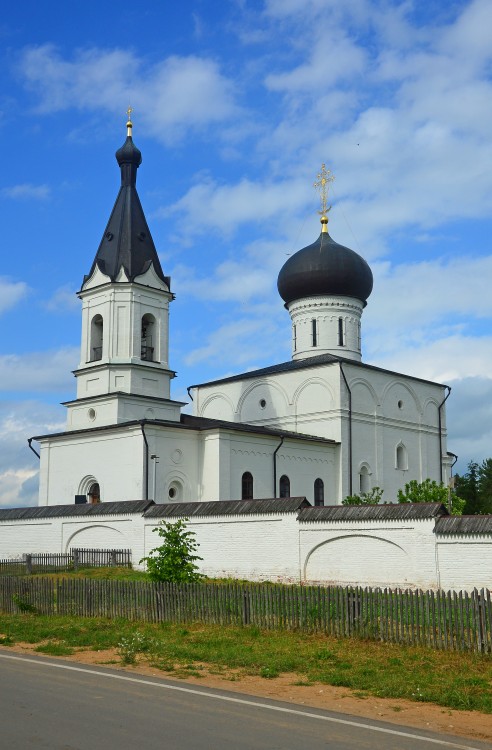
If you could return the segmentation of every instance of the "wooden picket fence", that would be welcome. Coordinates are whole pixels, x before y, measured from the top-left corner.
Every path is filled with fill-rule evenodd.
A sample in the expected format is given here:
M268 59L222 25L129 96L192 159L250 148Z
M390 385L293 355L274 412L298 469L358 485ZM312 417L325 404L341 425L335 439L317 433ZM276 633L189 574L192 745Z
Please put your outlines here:
M431 648L492 653L492 608L490 591L457 592L379 589L344 587L291 586L270 584L209 583L175 584L114 580L25 578L0 576L0 611L14 613L34 607L38 613L88 617L124 618L135 621L184 623L197 622L226 625L253 625L267 629L293 629L309 632L319 632L342 637L352 636L388 642L427 646Z
M24 554L21 559L12 559L0 560L0 575L27 575L46 572L75 570L85 567L107 567L111 566L132 567L132 549L79 549L75 548L66 553L34 553Z

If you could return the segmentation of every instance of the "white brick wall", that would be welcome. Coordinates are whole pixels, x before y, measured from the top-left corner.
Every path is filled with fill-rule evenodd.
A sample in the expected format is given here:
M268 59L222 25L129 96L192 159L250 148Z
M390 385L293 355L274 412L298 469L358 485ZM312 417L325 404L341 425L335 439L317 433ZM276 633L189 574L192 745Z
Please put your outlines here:
M199 517L193 518L188 527L195 532L199 547L198 554L202 557L201 570L211 577L226 577L284 582L312 582L360 585L364 586L437 588L463 590L478 588L492 588L492 536L479 535L455 536L435 535L434 520L334 522L299 522L295 513ZM152 531L159 519L146 519L138 514L120 514L88 518L74 517L38 519L0 522L0 559L17 557L28 552L64 552L71 547L132 548L134 565L160 543L160 537Z
M450 589L459 590L471 590L475 588L487 588L492 590L492 536L478 535L438 535L436 541L436 552L440 575L440 587L446 590Z

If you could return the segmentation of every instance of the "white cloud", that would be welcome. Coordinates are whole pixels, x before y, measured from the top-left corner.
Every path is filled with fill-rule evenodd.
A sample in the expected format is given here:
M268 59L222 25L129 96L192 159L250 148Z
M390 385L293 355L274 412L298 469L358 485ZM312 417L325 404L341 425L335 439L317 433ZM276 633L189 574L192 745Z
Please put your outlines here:
M62 407L49 405L34 401L12 402L2 401L0 405L0 506L15 507L25 505L38 505L38 482L39 460L28 447L27 438L37 435L64 430L64 415Z
M27 296L29 289L26 283L22 282L14 282L5 277L0 277L0 314L13 307L18 304L21 300Z
M75 288L69 283L58 288L54 293L50 299L46 301L45 306L49 311L54 312L66 311L71 312L80 312L81 306L79 298L77 297Z
M20 470L8 470L0 474L0 486L2 487L0 497L0 507L10 507L33 506L38 505L38 472L34 470L18 469Z
M492 319L492 298L488 292L489 282L492 275L492 256L440 259L393 266L388 263L373 264L372 268L375 276L375 286L363 316L363 338L365 361L390 369L429 379L447 382L451 379L480 376L487 372L492 356L492 337L488 333Z
M464 473L467 465L471 460L480 461L486 458L492 457L492 379L482 376L477 376L449 382L453 389L447 403L448 448L459 456L457 467L458 473Z
M391 351L378 352L376 357L370 355L364 358L366 362L388 369L426 379L444 383L456 379L468 377L480 377L489 370L489 364L492 360L492 336L467 336L457 333L447 336L443 336L434 340L415 343L407 341L402 343L402 347Z
M363 70L366 63L366 53L338 29L334 29L332 34L321 34L319 38L312 49L310 59L291 71L284 73L273 73L266 76L265 83L268 89L296 94L300 93L304 96L308 92L318 92L334 85L339 82L360 74Z
M238 371L242 368L250 369L255 368L257 359L266 350L279 352L280 348L278 344L279 330L275 320L256 319L252 317L235 318L208 335L205 345L190 351L184 361L189 365L194 365L201 362L213 360L217 364L228 364L233 361Z
M2 188L1 195L4 197L14 199L23 199L46 200L51 196L51 189L47 184L38 185L34 185L30 183L24 183Z
M53 45L43 45L26 49L20 60L20 71L26 83L39 97L38 112L45 113L75 108L85 111L99 111L122 112L130 100L138 116L139 126L160 140L169 141L181 138L189 128L200 128L226 120L237 112L231 83L222 73L214 60L196 56L170 56L151 66L133 53L117 48L112 50L92 48L76 52L71 60L64 58Z
M8 354L0 356L0 391L14 391L63 393L73 387L73 378L71 371L79 362L79 349L74 347L67 347L62 349L40 352L35 352L24 354Z
M235 233L242 224L253 222L263 224L270 219L281 214L296 211L309 199L309 184L297 178L289 181L267 182L253 181L245 178L232 185L220 185L210 180L206 179L192 186L186 194L171 206L161 210L161 216L165 217L175 214L183 214L182 225L188 230L192 220L195 234L205 232L210 229L215 229L229 236Z
M374 277L374 290L369 300L364 318L366 325L375 330L384 326L385 330L408 328L409 320L413 329L423 326L431 329L437 321L458 322L463 315L473 319L492 318L492 296L489 291L492 274L492 255L474 256L470 254L466 257L442 258L405 264L392 265L388 262L371 264Z

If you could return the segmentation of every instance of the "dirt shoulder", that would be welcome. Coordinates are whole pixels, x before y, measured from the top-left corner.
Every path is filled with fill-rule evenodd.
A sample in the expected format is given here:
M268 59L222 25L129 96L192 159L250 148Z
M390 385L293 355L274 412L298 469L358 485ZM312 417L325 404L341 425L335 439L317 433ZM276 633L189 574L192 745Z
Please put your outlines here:
M243 674L235 670L219 670L207 664L199 664L199 674L187 674L178 668L172 671L161 670L151 666L142 658L136 665L122 666L116 650L95 651L82 649L70 656L49 658L113 668L135 674L163 677L203 686L282 701L303 706L309 706L354 716L383 721L403 726L485 741L492 741L492 715L471 711L456 711L432 704L398 699L389 699L358 696L346 688L340 688L322 684L294 684L302 681L298 674L285 674L269 679ZM17 644L8 648L12 652L33 654L38 644Z

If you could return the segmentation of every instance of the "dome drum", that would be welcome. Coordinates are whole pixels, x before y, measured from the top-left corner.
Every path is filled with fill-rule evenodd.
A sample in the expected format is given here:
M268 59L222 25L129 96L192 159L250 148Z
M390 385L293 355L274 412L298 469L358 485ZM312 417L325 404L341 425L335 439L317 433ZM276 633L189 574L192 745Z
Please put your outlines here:
M323 296L319 295L294 301L286 304L292 321L292 359L296 360L326 354L330 354L357 361L361 361L361 317L363 309L363 304L359 299L337 296Z

